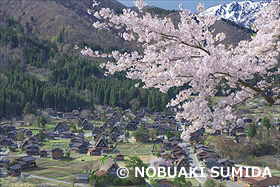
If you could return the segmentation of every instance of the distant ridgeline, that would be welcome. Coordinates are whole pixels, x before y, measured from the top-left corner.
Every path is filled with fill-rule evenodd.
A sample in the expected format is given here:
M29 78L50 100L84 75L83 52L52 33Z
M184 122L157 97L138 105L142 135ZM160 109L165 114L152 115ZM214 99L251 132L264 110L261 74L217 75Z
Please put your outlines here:
M24 109L28 106L28 108L32 107L33 109L28 111L36 112L36 109L53 108L59 111L71 111L75 109L93 109L93 104L106 104L115 107L117 106L126 109L132 107L149 106L149 111L163 111L170 98L175 96L181 88L174 89L167 94L163 94L155 89L148 90L134 87L136 81L130 80L125 77L125 73L118 73L114 76L106 77L103 76L104 72L100 69L98 61L88 60L81 58L76 55L71 56L58 51L56 43L45 40L40 40L35 36L29 33L23 26L9 18L1 16L1 19L5 21L5 25L0 25L0 40L1 56L0 81L0 113L1 117L10 117L23 114Z

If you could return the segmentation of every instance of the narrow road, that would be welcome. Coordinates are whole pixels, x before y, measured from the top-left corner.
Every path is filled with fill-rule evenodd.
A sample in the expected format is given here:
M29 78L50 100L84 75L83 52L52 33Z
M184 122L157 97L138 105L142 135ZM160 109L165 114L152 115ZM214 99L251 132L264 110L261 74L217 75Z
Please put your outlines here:
M74 185L72 183L60 180L58 180L54 179L41 176L33 175L26 174L22 173L26 178L35 178L39 179L46 180L53 182L66 184L70 185ZM75 183L74 186L87 187L87 185L79 183Z
M186 143L186 151L188 155L189 159L189 162L191 166L199 168L196 170L196 174L199 176L201 176L201 172L200 165L199 161L196 156L192 151L191 148L191 144L188 142L183 142ZM194 177L197 181L203 184L206 182L207 178L207 174L205 172L204 175L206 177Z

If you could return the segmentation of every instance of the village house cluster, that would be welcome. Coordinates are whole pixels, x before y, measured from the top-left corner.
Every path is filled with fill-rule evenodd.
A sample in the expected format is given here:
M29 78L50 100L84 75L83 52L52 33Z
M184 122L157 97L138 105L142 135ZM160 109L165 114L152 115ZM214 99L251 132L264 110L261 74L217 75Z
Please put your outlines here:
M73 154L84 155L93 158L99 156L110 156L96 172L96 176L108 175L112 178L117 178L116 172L119 167L118 163L124 161L127 155L117 150L120 143L131 143L127 140L132 138L134 132L141 131L141 136L133 138L135 143L144 144L151 144L151 150L146 153L162 159L163 163L156 166L171 167L177 167L178 170L183 167L189 172L190 167L198 167L202 166L206 168L205 173L211 179L211 167L236 167L235 162L228 158L222 158L212 149L201 143L201 138L208 132L203 128L191 134L190 141L185 141L180 138L180 134L184 128L187 128L190 123L185 120L179 121L175 119L175 113L166 114L157 112L151 113L147 113L147 109L132 112L131 110L122 111L113 109L109 107L102 107L102 112L105 118L102 123L94 123L93 120L101 122L101 115L88 114L87 118L83 118L77 109L70 113L52 112L48 113L49 117L56 119L55 126L50 130L42 130L45 139L50 140L70 140L65 149L59 146L49 149L42 146L43 141L39 140L40 132L33 133L31 124L22 124L16 125L9 123L2 123L0 127L0 144L1 148L0 167L0 177L13 176L20 176L22 172L38 168L36 161L39 157L43 158L60 160L67 159ZM229 128L216 131L210 135L217 137L224 135L238 143L245 143L249 141L246 132L249 124L253 122L250 118L239 118L236 123ZM231 180L240 184L247 186L277 185L279 181L279 177L237 177L221 178L225 180ZM88 183L91 173L76 173L77 182L84 183ZM80 121L80 128L85 132L72 132L71 123L78 120ZM9 158L10 151L21 151L21 155L13 158ZM18 132L23 132L25 139L21 141L17 141ZM257 126L261 126L261 118L256 121ZM157 144L161 145L161 150L157 149ZM279 128L277 121L274 125ZM192 160L197 159L197 164Z
M1 136L0 137L1 155L0 164L2 176L20 176L23 171L37 167L36 162L36 157L43 157L53 159L63 159L67 158L67 152L78 154L86 154L90 156L106 156L114 150L117 141L124 141L128 136L132 136L128 132L135 131L139 128L140 124L144 125L148 130L157 128L160 134L164 135L169 128L172 128L172 132L178 132L176 125L175 118L171 116L167 117L158 113L153 114L154 125L140 120L145 116L145 108L143 111L133 112L127 110L122 113L118 110L116 111L108 107L102 108L106 118L105 122L101 125L95 125L91 122L94 118L89 114L87 119L82 118L80 113L77 109L70 113L50 112L48 114L51 118L59 119L52 131L42 129L45 138L49 140L56 140L69 139L70 141L68 148L64 149L57 147L50 149L43 148L41 143L38 138L39 132L35 134L31 130L32 125L28 123L26 124L19 122L15 125L11 123L2 123L0 127ZM71 129L70 122L77 120L77 119L81 121L81 129L90 132L91 141L85 137L83 133L74 133ZM147 143L157 142L158 143L163 143L162 137L151 141L148 133L136 141L138 142ZM9 154L12 151L21 151L22 157L16 157L13 159L7 159ZM123 161L125 157L121 153L117 154L115 159L118 161ZM21 141L16 140L19 132L23 132L25 139ZM104 166L99 169L104 171ZM94 120L100 120L99 116ZM127 119L129 115L131 119Z

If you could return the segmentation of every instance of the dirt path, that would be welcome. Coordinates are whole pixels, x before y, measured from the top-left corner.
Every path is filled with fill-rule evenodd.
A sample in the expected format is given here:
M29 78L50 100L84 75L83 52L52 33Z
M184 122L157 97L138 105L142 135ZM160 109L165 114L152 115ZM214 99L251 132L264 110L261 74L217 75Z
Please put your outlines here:
M71 185L73 185L72 183L60 180L58 180L50 178L40 176L34 175L32 175L21 173L24 174L26 178L35 178L39 179L46 180L53 182L66 184ZM75 183L74 185L77 186L83 187L87 187L87 185L79 183Z

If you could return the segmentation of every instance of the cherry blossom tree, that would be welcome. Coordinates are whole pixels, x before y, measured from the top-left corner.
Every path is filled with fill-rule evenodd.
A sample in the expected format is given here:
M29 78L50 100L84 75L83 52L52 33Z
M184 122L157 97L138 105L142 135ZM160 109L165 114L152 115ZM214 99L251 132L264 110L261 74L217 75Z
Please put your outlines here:
M160 167L172 168L173 166L172 160L165 159L161 158L155 158L150 161L150 166L157 168Z
M119 34L125 41L135 40L143 50L123 53L114 50L111 54L101 54L88 48L81 50L82 54L94 57L107 57L110 61L101 65L108 70L105 74L113 74L120 71L127 71L127 78L141 80L140 85L144 88L157 88L164 93L173 87L178 87L188 84L188 88L181 91L167 106L176 106L184 110L177 114L177 118L185 118L193 123L182 134L182 138L188 139L191 133L202 127L207 128L210 132L216 129L220 129L236 120L235 108L257 97L263 97L271 106L280 100L279 76L280 72L279 63L276 58L280 50L280 5L279 1L272 1L268 7L263 10L254 27L256 34L248 41L240 41L236 47L225 45L221 43L226 37L224 33L219 33L214 36L210 27L219 18L205 14L203 3L197 6L198 13L192 13L180 6L180 22L176 26L169 17L161 18L152 15L145 10L145 3L141 0L136 0L135 4L139 11L124 9L122 14L116 14L108 8L102 8L97 11L87 11L99 20L92 25L97 28L120 30ZM212 99L217 93L220 88L224 88L226 97L213 103ZM195 95L195 99L190 99L190 95ZM100 4L95 2L95 7ZM253 79L258 81L253 83Z

